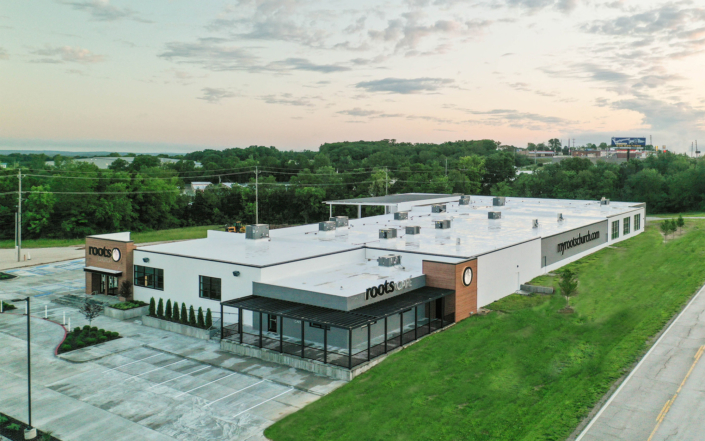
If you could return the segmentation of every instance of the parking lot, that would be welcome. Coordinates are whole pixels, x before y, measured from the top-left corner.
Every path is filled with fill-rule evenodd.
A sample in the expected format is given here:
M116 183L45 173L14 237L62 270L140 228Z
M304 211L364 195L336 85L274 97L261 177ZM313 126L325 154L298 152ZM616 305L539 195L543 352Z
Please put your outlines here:
M290 368L220 351L218 343L200 340L143 326L139 320L119 321L104 317L94 320L93 325L120 333L124 338L66 354L66 360L53 356L54 347L63 339L64 329L60 324L41 319L46 315L61 324L65 313L72 321L72 327L86 324L75 309L50 302L62 293L81 293L83 280L82 262L73 261L45 266L41 268L16 270L19 278L3 282L0 298L4 300L24 295L32 296L32 339L33 423L65 440L125 439L186 440L263 440L262 431L270 424L337 388L344 383ZM5 353L0 359L0 396L0 411L26 421L26 321L22 304L17 303L18 310L0 315L0 345Z

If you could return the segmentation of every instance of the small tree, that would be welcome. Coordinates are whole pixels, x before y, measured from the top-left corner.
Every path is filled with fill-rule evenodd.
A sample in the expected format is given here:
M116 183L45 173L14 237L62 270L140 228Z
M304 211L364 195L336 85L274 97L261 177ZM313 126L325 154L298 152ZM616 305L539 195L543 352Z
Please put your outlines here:
M132 297L132 292L133 284L132 282L128 280L124 280L121 284L119 290L119 295L124 298L129 299L133 298Z
M83 305L79 308L79 310L89 322L90 327L92 320L100 316L104 309L102 305L96 303L90 302L86 300Z
M196 321L196 317L195 312L193 305L191 305L189 311L189 313L188 324L195 327L197 323Z
M679 214L679 215L676 222L678 228L683 228L685 223L683 218L682 215Z
M212 328L213 324L212 317L211 309L209 308L208 308L206 313L205 322L205 328L208 329Z
M149 316L156 316L156 306L154 297L153 296L150 300L149 311Z
M171 319L172 315L172 308L171 301L169 298L166 303L165 310L165 318L170 319Z
M205 328L205 323L203 311L201 306L198 308L197 319L197 323L198 327L203 328Z
M678 229L678 224L676 220L677 219L671 219L670 224L670 231L672 234L676 232Z
M561 278L559 282L559 286L561 293L566 299L566 308L569 307L569 298L577 293L578 282L577 275L569 269L565 269L561 274Z
M180 322L180 316L179 311L180 313L178 302L174 302L173 311L172 320L176 322Z
M188 316L187 309L185 303L182 303L181 308L181 319L180 317L181 323L186 324L188 323Z
M164 307L163 300L164 299L160 298L157 308L157 315L159 318L163 318L164 316Z

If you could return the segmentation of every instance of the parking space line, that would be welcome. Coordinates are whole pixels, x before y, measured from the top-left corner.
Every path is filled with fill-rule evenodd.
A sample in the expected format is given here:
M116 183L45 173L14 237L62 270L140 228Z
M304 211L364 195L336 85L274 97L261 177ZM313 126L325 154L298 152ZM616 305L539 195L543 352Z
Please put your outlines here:
M195 371L181 375L172 379L150 386L148 389L164 384L182 377L190 375L203 370L207 369L212 366L206 366L201 369L199 369Z
M159 355L166 355L164 354L159 353L154 355L138 360L122 365L109 369L103 372L104 373L106 373L112 370L117 369L121 367L127 366L147 359L155 357Z
M138 375L134 375L130 378L127 380L129 380L140 377L140 376L153 372L164 368L181 362L186 361L186 359L182 359L182 360L177 361L155 369L142 373Z
M244 390L266 381L267 380L262 380L258 382L246 387L232 393L213 401L205 406L206 407L210 406L212 404L230 396L231 396Z
M235 415L233 418L235 418L250 410L251 410L265 403L275 399L293 390L293 388L291 388L286 391L280 394L275 396L247 409Z
M236 374L237 373L233 373L212 381L203 385L190 390L182 393L176 396L175 398L177 398L192 391L216 382L228 377Z

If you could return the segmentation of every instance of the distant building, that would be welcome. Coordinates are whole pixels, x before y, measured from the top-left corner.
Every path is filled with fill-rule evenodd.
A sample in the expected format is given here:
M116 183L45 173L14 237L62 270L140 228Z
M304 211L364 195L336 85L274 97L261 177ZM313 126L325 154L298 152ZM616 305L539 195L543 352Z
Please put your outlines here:
M6 163L0 163L0 168L5 169L7 168L8 164Z
M519 154L524 155L531 158L538 157L536 158L543 157L552 157L556 155L557 154L553 151L536 151L522 150L518 152Z

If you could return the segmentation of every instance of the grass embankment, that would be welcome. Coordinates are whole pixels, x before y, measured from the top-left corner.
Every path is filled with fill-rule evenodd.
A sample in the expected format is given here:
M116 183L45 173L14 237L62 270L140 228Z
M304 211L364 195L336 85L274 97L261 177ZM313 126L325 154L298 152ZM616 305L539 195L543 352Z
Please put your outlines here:
M469 318L394 355L348 384L266 429L265 435L274 441L298 440L561 440L567 437L616 380L625 374L647 347L650 340L685 303L703 282L705 271L705 222L692 220L686 222L686 235L664 242L655 224L639 236L605 249L570 265L579 275L578 295L570 300L576 314L559 314L566 302L560 295L524 297L513 295L489 306L498 312ZM534 284L557 286L558 279L542 275Z
M191 239L205 238L207 234L207 230L222 230L223 227L218 225L213 225L209 226L201 226L162 230L153 231L137 232L131 234L131 239L136 243L154 242ZM37 239L23 240L23 248L41 248L70 246L85 245L85 238L77 239ZM0 248L14 248L14 240L5 240L0 242Z

